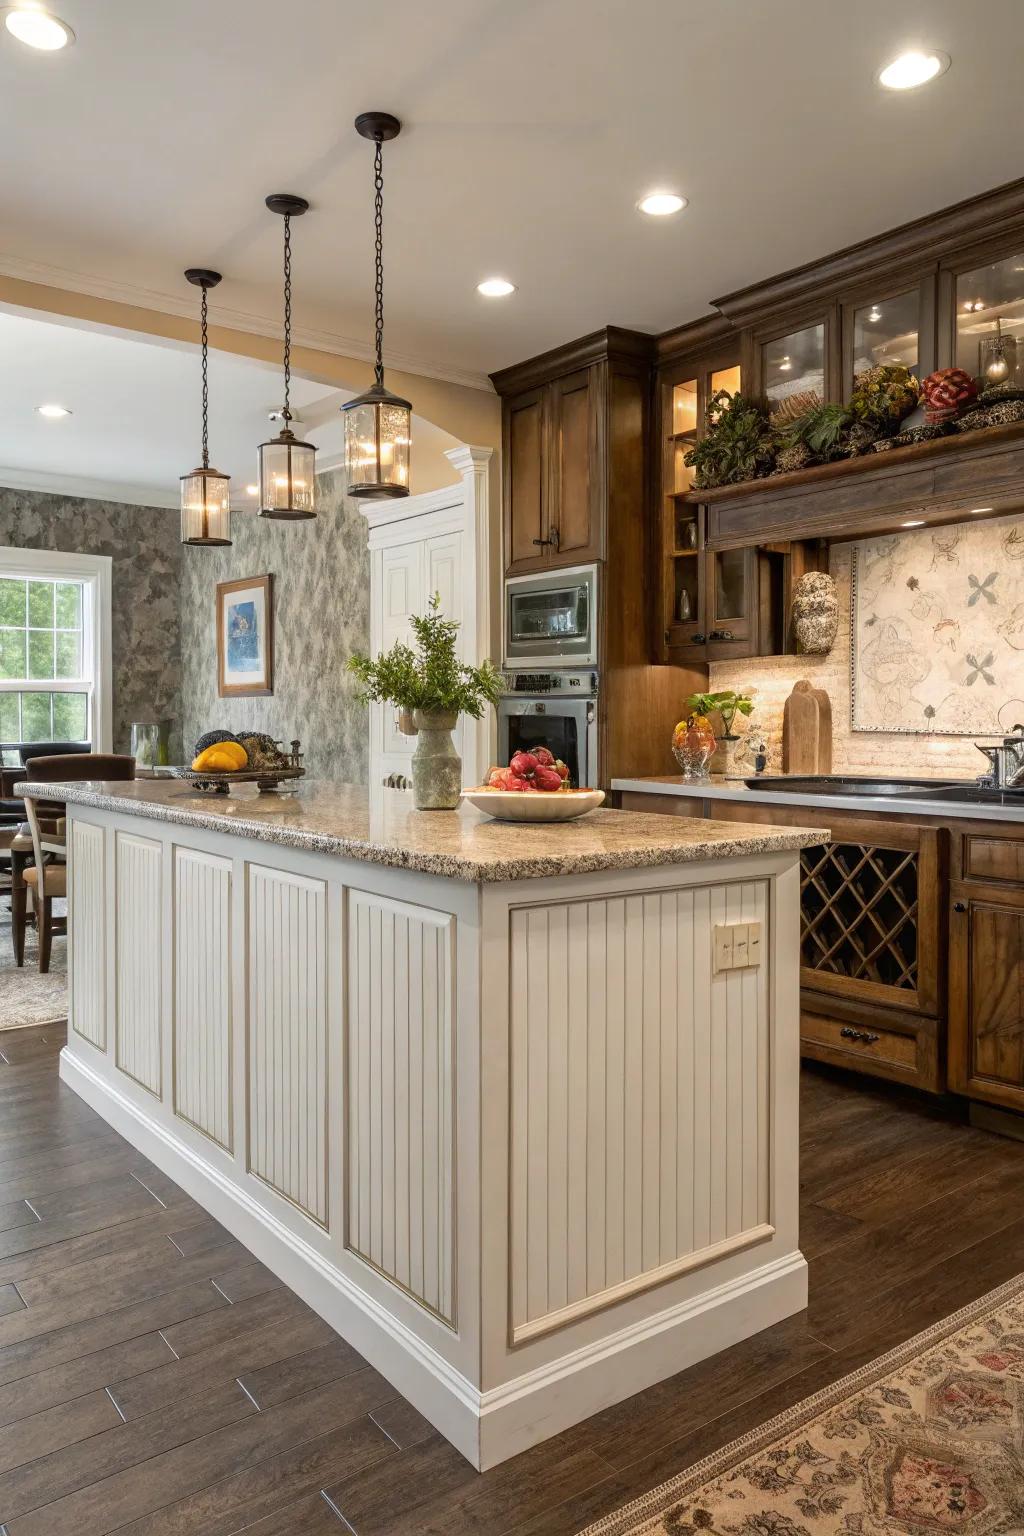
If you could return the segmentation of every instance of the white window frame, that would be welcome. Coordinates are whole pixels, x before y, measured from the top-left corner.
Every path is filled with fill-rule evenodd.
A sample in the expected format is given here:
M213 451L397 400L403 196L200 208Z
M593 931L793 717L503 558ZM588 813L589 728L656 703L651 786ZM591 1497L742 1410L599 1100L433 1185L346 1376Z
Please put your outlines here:
M80 581L83 587L83 662L89 660L92 680L92 700L90 733L93 752L112 751L111 596L111 557L0 546L0 576L21 580L47 579ZM40 679L37 690L46 692L81 691L72 681ZM30 692L21 680L0 680L0 692Z

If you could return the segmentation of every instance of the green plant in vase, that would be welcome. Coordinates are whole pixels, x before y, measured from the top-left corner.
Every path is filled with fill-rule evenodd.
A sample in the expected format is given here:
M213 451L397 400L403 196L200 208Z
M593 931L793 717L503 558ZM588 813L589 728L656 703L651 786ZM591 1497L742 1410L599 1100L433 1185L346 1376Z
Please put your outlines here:
M415 809L455 809L461 796L461 763L450 736L461 713L480 720L488 704L495 705L503 688L501 675L488 659L475 668L460 661L455 651L460 624L441 615L439 593L431 596L428 614L410 616L416 649L399 641L375 659L356 652L349 658L348 667L359 682L359 701L392 704L405 716L404 730L418 737L412 761L413 797Z
M732 726L738 713L748 718L754 708L752 698L732 690L723 690L715 692L696 692L690 695L685 702L686 709L692 714L706 717L716 713L721 717L723 728L723 739L733 739Z

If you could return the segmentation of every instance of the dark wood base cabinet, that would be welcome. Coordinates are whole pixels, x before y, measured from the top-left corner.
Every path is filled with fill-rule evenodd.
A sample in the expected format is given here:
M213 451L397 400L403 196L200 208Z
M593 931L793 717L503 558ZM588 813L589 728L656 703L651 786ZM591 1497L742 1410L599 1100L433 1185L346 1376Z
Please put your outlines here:
M940 822L904 816L864 817L855 813L642 794L621 794L622 808L686 815L703 814L719 820L830 827L830 845L803 853L802 909L801 1034L803 1056L937 1092L951 1090L977 1103L1024 1114L1024 822Z

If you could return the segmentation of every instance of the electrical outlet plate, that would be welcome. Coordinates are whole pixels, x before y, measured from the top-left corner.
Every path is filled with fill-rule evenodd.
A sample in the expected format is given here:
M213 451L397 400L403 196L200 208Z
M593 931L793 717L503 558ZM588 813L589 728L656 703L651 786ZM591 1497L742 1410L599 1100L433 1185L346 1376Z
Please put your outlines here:
M749 922L715 926L713 932L713 969L715 974L726 971L760 966L761 960L761 922Z

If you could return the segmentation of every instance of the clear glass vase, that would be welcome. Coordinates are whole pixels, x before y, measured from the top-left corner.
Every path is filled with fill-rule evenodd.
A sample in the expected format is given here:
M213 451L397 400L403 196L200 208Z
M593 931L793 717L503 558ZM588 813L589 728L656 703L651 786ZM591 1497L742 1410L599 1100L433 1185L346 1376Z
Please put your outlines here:
M709 765L716 747L716 739L709 721L704 717L692 717L689 721L680 722L673 733L672 750L684 780L706 779L709 774Z

